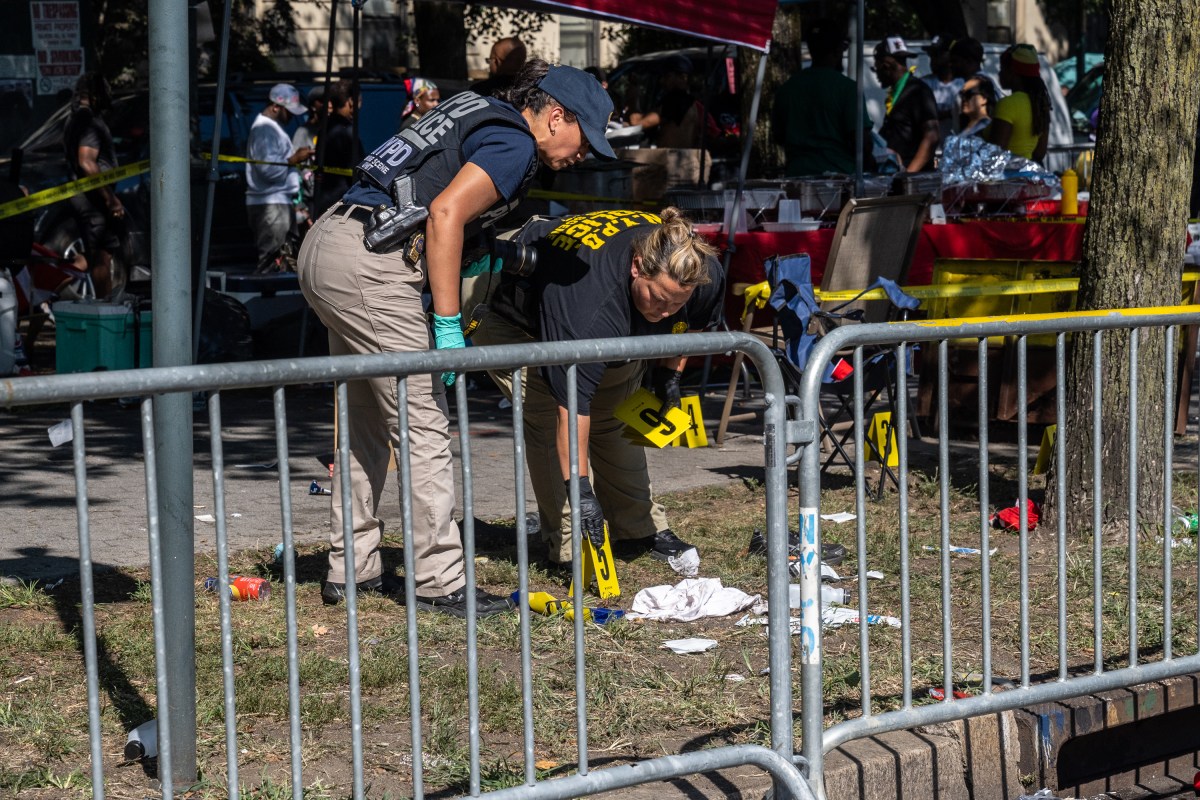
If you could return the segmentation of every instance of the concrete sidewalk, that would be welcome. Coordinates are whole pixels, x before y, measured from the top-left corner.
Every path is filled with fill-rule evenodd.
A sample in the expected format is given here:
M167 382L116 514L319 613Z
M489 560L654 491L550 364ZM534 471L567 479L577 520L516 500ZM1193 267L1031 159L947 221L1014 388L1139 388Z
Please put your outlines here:
M14 409L0 418L5 457L0 465L0 575L30 580L77 574L79 551L71 445L52 447L46 429L70 416L66 405ZM89 505L92 557L97 568L148 565L147 512L138 405L99 401L85 406ZM283 538L271 394L263 389L228 393L223 399L225 480L228 529L232 548L272 547ZM333 450L333 391L331 386L296 387L288 391L290 494L297 543L324 541L327 535L330 497L308 495L313 479L329 487L327 464ZM500 408L501 394L483 380L471 396L470 426L475 516L482 520L513 519L515 498L511 412ZM723 448L670 448L648 451L655 492L666 493L762 476L763 454L760 421L735 424ZM214 514L213 485L206 409L194 414L194 515ZM195 551L215 553L215 524L195 522ZM399 493L393 488L383 512L390 531L400 527ZM718 400L709 399L704 408L711 440L721 408ZM455 427L456 482L460 517L462 494L458 434ZM527 508L537 508L527 481Z

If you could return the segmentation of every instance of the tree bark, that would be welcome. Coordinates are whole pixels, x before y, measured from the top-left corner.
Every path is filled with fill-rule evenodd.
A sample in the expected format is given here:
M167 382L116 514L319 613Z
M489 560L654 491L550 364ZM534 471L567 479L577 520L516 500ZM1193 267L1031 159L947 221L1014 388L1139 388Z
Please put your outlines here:
M1106 51L1106 72L1089 212L1085 230L1078 299L1080 311L1178 304L1200 89L1200 0L1115 0L1111 5L1111 29ZM1058 428L1067 448L1065 511L1068 531L1085 533L1091 530L1093 496L1100 493L1104 531L1127 531L1130 478L1128 466L1130 418L1138 420L1136 513L1145 526L1160 523L1163 505L1164 425L1172 425L1174 392L1164 397L1164 338L1161 330L1145 329L1139 334L1137 406L1131 410L1129 333L1115 332L1103 334L1100 461L1103 469L1101 486L1092 485L1093 336L1074 335L1068 354L1066 390L1067 415ZM1051 474L1046 507L1047 522L1053 524L1059 510Z
M464 8L463 4L421 0L414 3L414 26L420 64L420 74L460 80L467 78L466 54L466 34Z

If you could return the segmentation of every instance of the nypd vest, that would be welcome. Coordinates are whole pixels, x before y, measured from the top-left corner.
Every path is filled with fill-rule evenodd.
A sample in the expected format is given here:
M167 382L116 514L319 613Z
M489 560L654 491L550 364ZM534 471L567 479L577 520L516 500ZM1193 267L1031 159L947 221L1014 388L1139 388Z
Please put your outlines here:
M463 166L462 146L469 134L485 125L504 125L513 127L532 136L523 117L470 91L456 95L442 103L413 126L403 129L366 156L356 169L356 175L390 195L390 187L396 178L406 174L414 175L415 200L418 205L427 206L447 187ZM466 227L466 236L472 236L484 227L488 227L518 204L535 173L538 162L536 157L531 159L516 196L509 203L502 199Z

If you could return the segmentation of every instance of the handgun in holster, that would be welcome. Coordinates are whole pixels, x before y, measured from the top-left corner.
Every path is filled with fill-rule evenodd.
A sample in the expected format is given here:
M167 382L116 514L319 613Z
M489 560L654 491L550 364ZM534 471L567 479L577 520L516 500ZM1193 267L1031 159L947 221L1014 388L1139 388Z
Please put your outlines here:
M390 207L381 205L372 211L370 219L364 224L364 245L368 251L379 254L386 254L394 252L404 245L425 221L428 217L428 208L416 204L411 175L402 175L392 182L390 192L395 204Z

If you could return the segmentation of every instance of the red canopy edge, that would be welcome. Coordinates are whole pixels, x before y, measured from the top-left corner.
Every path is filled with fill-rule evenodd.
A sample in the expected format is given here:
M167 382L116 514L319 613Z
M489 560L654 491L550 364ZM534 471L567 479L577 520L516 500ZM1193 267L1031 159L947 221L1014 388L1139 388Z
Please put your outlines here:
M764 51L768 50L777 4L777 0L635 0L502 0L488 4L552 13L558 12L618 22L648 26Z

